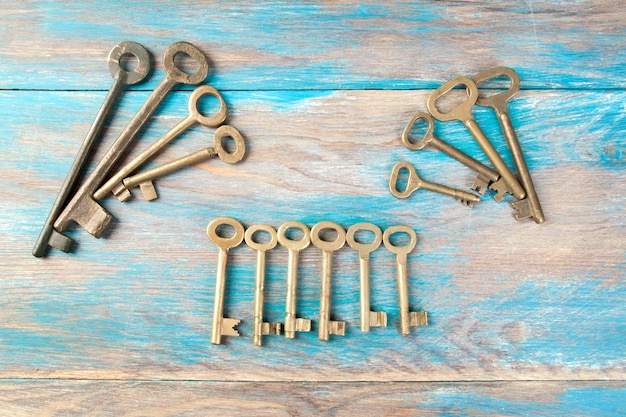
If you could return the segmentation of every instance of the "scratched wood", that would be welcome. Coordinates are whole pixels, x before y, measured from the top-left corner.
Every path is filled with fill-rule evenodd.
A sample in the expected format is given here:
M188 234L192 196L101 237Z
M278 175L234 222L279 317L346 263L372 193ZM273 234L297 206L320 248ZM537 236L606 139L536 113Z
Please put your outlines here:
M99 3L5 3L0 52L1 153L0 279L0 404L10 415L88 413L120 415L119 407L130 403L128 414L200 414L211 406L229 412L253 409L258 413L403 414L447 412L472 415L500 413L562 415L619 415L626 366L625 289L626 217L624 46L625 11L617 1L567 3L444 2L381 5L341 3L310 5L275 3L164 4L124 3L125 14ZM191 40L208 54L214 67L208 81L222 91L230 109L229 123L241 130L247 141L247 156L239 165L209 161L155 181L160 199L146 203L137 191L127 204L109 198L102 203L116 216L110 231L98 241L76 226L68 234L79 243L76 252L34 259L29 252L79 146L111 82L104 62L111 45L126 39L139 41L158 56L174 40ZM346 336L320 343L315 332L291 340L267 335L261 348L251 345L255 253L243 245L230 251L226 315L242 319L240 338L224 338L223 346L210 345L217 252L204 233L208 222L219 215L235 217L246 225L333 220L345 226L368 220L383 228L404 223L417 231L420 241L409 257L409 288L411 309L428 311L431 325L400 336L394 256L382 247L372 257L372 307L389 313L389 327L359 332L357 253L346 247L335 253L332 316L348 323ZM497 204L488 193L472 210L445 196L419 191L406 200L395 199L388 191L389 174L394 163L408 159L424 178L466 190L474 177L469 170L436 151L412 152L402 147L398 137L414 111L423 110L430 91L450 76L474 73L501 63L519 70L523 90L509 106L546 214L547 223L515 222L507 202ZM321 253L311 246L301 253L298 311L318 324ZM136 141L129 154L137 154L186 115L190 91L178 91L170 95ZM278 247L268 254L265 315L271 322L283 320L287 251ZM97 160L164 75L158 62L151 80L124 95L93 160ZM212 130L194 127L156 157L155 164L212 144ZM484 162L486 158L459 122L437 123L436 134ZM512 162L493 113L477 108L475 116L510 166ZM250 394L253 402L240 405L239 390ZM119 394L109 412L98 405ZM191 405L170 400L178 394L191 399Z

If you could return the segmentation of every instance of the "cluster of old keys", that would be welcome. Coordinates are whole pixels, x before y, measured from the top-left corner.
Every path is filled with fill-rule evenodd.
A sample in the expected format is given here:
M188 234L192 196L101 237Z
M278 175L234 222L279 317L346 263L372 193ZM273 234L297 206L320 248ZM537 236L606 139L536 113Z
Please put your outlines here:
M520 90L520 79L517 73L511 68L501 66L480 73L473 77L458 76L448 81L435 90L427 99L427 108L430 113L420 112L415 113L406 126L402 134L402 142L408 149L419 150L429 147L439 150L465 165L478 174L470 188L483 196L487 188L495 191L494 199L499 202L505 198L505 194L510 194L517 200L510 204L516 211L515 216L516 220L532 217L536 223L541 224L545 219L523 152L508 113L508 101ZM471 207L481 199L475 194L422 180L411 163L402 160L393 167L389 185L390 191L396 198L406 198L420 188L452 196L464 204ZM459 120L464 124L475 139L495 169L490 168L434 135L434 118L440 121ZM507 165L494 146L472 116L472 109L474 105L490 107L495 111L512 156L517 172L519 180ZM463 87L467 94L458 106L446 112L441 111L436 102L456 87ZM483 97L479 95L478 84L506 76L510 81L510 86L507 90ZM426 121L428 128L421 140L415 141L411 136L411 131L417 121ZM398 181L403 173L408 175L404 189L398 189Z
M293 221L282 224L277 230L266 224L254 224L246 230L240 222L230 217L218 217L207 225L207 237L219 248L211 338L211 343L220 345L222 336L240 336L236 327L241 321L237 319L223 317L228 251L244 242L257 253L254 306L253 343L258 346L262 345L262 335L283 335L287 338L294 338L297 332L311 332L311 320L298 317L296 309L299 253L311 244L322 251L322 265L318 330L319 340L328 341L330 335L345 336L346 322L330 320L332 285L332 269L333 253L343 247L346 243L358 253L360 266L360 327L362 332L368 332L371 326L387 326L387 312L370 311L370 281L369 264L370 254L383 243L388 250L396 255L398 296L400 315L400 329L402 334L409 334L412 326L428 325L427 313L423 311L409 311L407 256L417 244L417 235L410 227L402 225L389 227L383 232L375 224L365 222L354 224L346 230L339 224L329 221L319 222L310 229L304 223ZM278 245L288 249L287 287L284 323L264 322L263 313L265 278L265 253ZM406 243L399 243L390 239L395 234L406 234L410 240ZM373 237L367 243L361 236L362 231ZM294 231L300 234L299 238L294 237ZM265 240L261 239L260 234L265 234Z
M217 156L224 162L232 164L241 161L246 151L243 135L235 128L224 124L228 114L226 103L219 92L211 85L199 85L189 97L189 115L183 119L167 133L112 175L109 175L126 153L131 143L154 113L167 95L178 84L196 85L202 83L208 75L208 59L198 48L188 42L176 42L164 52L163 63L166 75L123 130L91 173L83 180L82 175L88 157L101 135L104 127L125 87L144 81L150 72L150 53L140 44L133 42L122 42L112 49L108 58L108 66L113 79L113 83L80 149L51 210L33 250L33 255L37 257L45 256L49 246L65 252L70 252L74 242L63 233L74 221L95 237L100 238L114 218L98 202L111 193L121 201L127 201L131 196L130 189L139 186L146 200L154 200L157 196L152 180L181 168ZM157 167L135 174L136 170L175 138L195 124L215 128L213 145ZM206 116L199 111L199 101L206 96L213 96L219 100L220 106L216 114ZM191 73L179 68L181 55L191 57L197 65L197 69ZM125 70L121 61L132 56L138 62L134 70ZM234 150L229 151L224 145L229 140L234 141Z

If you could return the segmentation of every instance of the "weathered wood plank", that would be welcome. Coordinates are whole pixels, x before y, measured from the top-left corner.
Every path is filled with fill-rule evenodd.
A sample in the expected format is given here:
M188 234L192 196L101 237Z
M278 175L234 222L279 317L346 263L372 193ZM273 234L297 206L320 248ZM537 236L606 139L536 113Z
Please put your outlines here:
M32 245L74 154L104 94L97 92L1 92L0 102L5 122L0 127L1 174L0 263L4 278L0 282L0 376L6 378L129 378L239 380L395 381L537 379L623 379L625 363L624 286L625 227L624 92L546 91L525 92L510 105L548 219L545 225L513 221L509 207L487 198L471 210L444 196L420 191L406 201L395 200L386 189L392 164L405 158L417 164L424 177L460 187L470 185L472 173L437 152L412 153L400 146L399 134L414 110L422 109L428 91L280 91L225 93L233 114L230 121L248 137L249 154L241 164L231 167L213 160L156 182L161 198L149 204L138 197L128 204L104 202L118 220L106 238L97 241L78 228L69 233L80 242L76 254L55 254L44 260L30 256ZM390 327L365 336L358 331L358 265L356 254L346 247L336 254L333 314L349 323L347 337L319 343L315 334L300 335L295 341L268 336L262 349L251 346L254 253L244 246L233 250L227 314L243 319L242 336L215 347L209 344L216 252L205 236L206 223L218 215L231 215L248 225L264 221L276 227L289 219L311 223L333 219L346 227L358 221L373 221L384 228L401 222L416 229L421 241L409 260L411 307L429 311L432 325L405 337L399 335L393 256L382 248L373 257L373 307L390 312ZM299 309L306 318L318 319L320 253L311 247L303 252ZM283 319L287 251L278 248L269 254L266 314L271 321ZM142 146L152 141L186 113L187 91L174 94L140 138ZM437 134L481 159L478 148L459 124L437 124ZM107 144L147 95L147 91L127 94L107 133ZM163 161L205 145L208 135L199 129L181 138L158 157ZM501 150L505 149L494 118L484 110L476 115Z
M137 416L149 415L154 417L207 415L250 416L349 415L370 416L392 415L397 416L432 415L501 416L622 416L626 410L623 403L626 387L625 382L544 382L461 383L227 383L154 381L34 381L0 381L0 404L4 413L16 417L37 415L42 416L72 415Z
M215 71L210 81L222 90L313 89L399 89L432 88L452 76L468 74L497 65L507 65L516 68L522 76L525 88L624 88L626 16L622 2L617 0L568 2L538 1L519 1L503 3L498 1L394 2L387 3L354 1L307 4L278 1L195 2L186 0L161 4L152 2L126 2L122 11L118 4L98 1L57 3L49 1L3 1L0 54L0 89L108 89L110 81L105 63L108 52L118 41L133 40L142 43L152 51L159 62L166 47L177 40L189 40L203 49L213 61ZM134 88L152 89L159 80L153 78L149 83Z

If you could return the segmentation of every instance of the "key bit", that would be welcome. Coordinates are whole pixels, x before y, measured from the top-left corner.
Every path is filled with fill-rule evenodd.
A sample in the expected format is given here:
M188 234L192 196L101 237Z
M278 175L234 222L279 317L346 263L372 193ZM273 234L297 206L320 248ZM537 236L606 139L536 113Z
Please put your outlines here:
M229 249L237 246L244 240L244 229L241 223L234 219L229 217L218 217L210 222L207 227L207 237L219 248L216 278L215 297L211 335L211 344L221 344L221 336L240 336L236 326L240 323L240 319L228 318L223 317L225 287L226 281L228 254ZM234 234L230 237L221 237L217 229L225 225L234 228Z
M387 312L376 312L370 310L370 253L376 250L380 245L382 241L382 231L375 225L371 223L363 222L351 226L347 231L346 236L346 240L349 246L357 251L359 255L360 273L360 308L361 332L370 332L370 326L387 326ZM356 241L356 234L361 231L367 231L372 233L374 237L371 242L365 243Z
M255 346L262 346L262 335L280 335L282 331L282 323L263 322L263 315L264 294L265 282L265 266L266 252L274 248L277 243L277 233L270 225L258 224L252 226L246 230L244 238L248 246L257 252L255 287L254 316L254 332L253 341ZM256 233L267 233L270 237L269 241L262 243L255 240Z
M480 201L480 197L464 191L451 188L446 186L425 181L419 177L413 165L405 161L398 163L393 167L390 179L389 186L390 192L394 197L403 199L407 198L414 192L419 189L423 189L451 196L455 198L463 204L469 207L473 207L474 202ZM405 190L400 190L397 188L398 178L402 170L406 170L409 175Z
M401 138L404 145L411 150L419 150L430 147L440 151L456 160L474 171L478 174L471 187L472 190L477 191L480 195L484 194L489 184L494 181L498 180L499 174L483 164L451 145L434 135L434 121L431 115L421 111L415 113L404 128ZM411 136L411 131L415 125L420 120L427 122L427 130L420 140L414 141Z
M320 296L320 314L318 334L318 338L323 341L327 341L330 335L337 335L341 336L345 335L345 322L341 321L331 321L330 318L332 291L332 253L345 245L346 236L346 232L341 226L336 223L328 221L323 221L316 224L311 230L311 241L313 245L322 250L322 278ZM335 230L337 237L332 241L325 241L320 234L322 230Z
M402 334L410 334L410 327L428 325L427 313L425 311L409 312L408 287L407 256L415 246L417 242L417 236L413 229L402 225L389 227L383 234L383 243L388 250L396 255L397 279L400 314L400 326ZM406 233L410 238L409 244L404 245L395 245L390 241L390 237L396 233Z
M490 189L497 192L495 193L493 197L495 201L500 202L505 198L506 194L512 194L512 192L506 183L503 179L499 179L499 180L489 185L489 189Z

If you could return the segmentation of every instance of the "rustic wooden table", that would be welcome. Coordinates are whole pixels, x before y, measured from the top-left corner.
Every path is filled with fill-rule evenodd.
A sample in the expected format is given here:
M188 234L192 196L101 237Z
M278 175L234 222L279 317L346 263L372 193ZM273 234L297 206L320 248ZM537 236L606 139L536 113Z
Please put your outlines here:
M2 192L0 196L0 416L51 415L401 415L624 415L626 411L625 265L626 261L626 13L620 0L592 1L499 1L390 3L192 2L3 2L0 53L0 136ZM110 49L124 39L139 42L153 52L155 68L149 81L130 88L109 123L94 160L98 159L163 77L162 53L174 41L186 40L201 48L212 61L208 82L221 91L230 109L228 121L245 135L249 152L239 165L208 161L155 181L160 198L148 203L138 194L126 204L109 197L102 203L116 218L103 239L95 239L76 226L68 234L79 243L71 255L53 250L42 260L31 256L32 247L59 188L111 82L105 59ZM384 229L397 223L411 226L420 240L408 259L410 308L428 311L430 324L400 335L394 256L382 247L372 255L372 307L389 313L389 326L362 333L359 328L358 254L347 247L335 253L332 317L347 322L346 336L320 342L315 331L292 339L267 335L261 348L252 345L255 252L244 245L231 250L226 306L227 315L241 319L241 338L225 337L222 346L210 344L217 252L204 232L209 221L225 214L246 225L332 220L346 227L367 220ZM514 220L508 203L496 203L489 192L471 210L444 196L421 190L404 201L390 196L388 182L392 165L405 159L416 165L422 177L466 190L474 177L469 170L437 151L410 152L399 142L402 129L415 111L424 110L428 94L451 77L476 73L498 65L508 65L519 72L523 89L508 106L547 217L545 224ZM134 155L186 116L191 86L172 92L135 141ZM317 324L322 253L311 246L301 253L298 310ZM275 322L284 319L288 251L279 247L268 253L265 317ZM212 129L195 127L157 156L154 163L167 161L210 144ZM435 130L439 136L484 162L486 158L460 122L437 123ZM511 158L492 110L476 108L475 117L510 165Z

